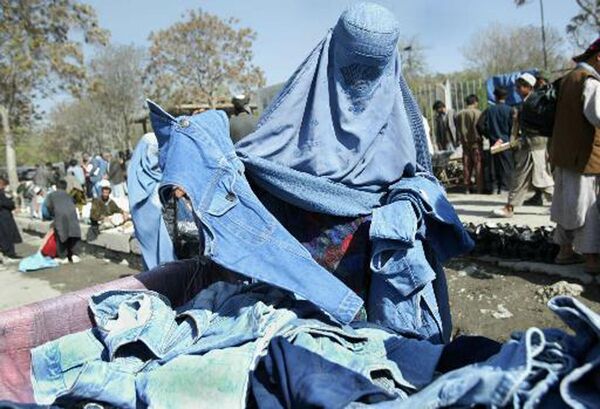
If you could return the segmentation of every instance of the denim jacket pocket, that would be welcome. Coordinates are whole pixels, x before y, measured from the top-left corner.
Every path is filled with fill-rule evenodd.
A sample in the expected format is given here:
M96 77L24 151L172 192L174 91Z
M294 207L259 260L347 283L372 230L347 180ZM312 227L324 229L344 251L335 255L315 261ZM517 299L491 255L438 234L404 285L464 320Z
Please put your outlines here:
M207 192L207 202L209 202L206 210L210 215L218 217L223 215L226 213L239 203L239 199L234 187L236 180L236 173L228 169L220 168L216 173L213 179L213 184Z
M386 258L384 252L375 255L371 266L373 271L369 300L369 320L391 329L397 333L428 339L436 338L440 331L439 318L439 311L433 290L432 283L436 275L424 255L421 241L415 241L415 247L407 249L400 248Z

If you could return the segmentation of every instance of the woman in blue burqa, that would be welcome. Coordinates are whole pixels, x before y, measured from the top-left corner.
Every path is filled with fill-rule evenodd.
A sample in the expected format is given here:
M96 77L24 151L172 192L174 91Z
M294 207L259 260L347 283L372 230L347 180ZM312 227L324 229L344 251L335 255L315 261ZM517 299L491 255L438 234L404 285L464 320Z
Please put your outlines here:
M263 114L255 131L236 145L237 151L257 183L281 198L306 209L344 216L370 213L371 209L379 204L383 192L404 176L413 176L417 170L429 171L431 166L421 115L401 73L401 63L397 48L400 27L396 19L387 9L373 3L358 3L344 12L336 25L317 46L291 77ZM339 204L339 194L343 194L351 201L346 204Z
M440 185L431 174L431 164L421 114L401 72L401 63L397 48L400 26L388 9L372 3L358 3L349 8L295 72L262 115L255 131L236 144L237 153L247 168L246 173L256 186L269 194L257 193L263 203L299 241L306 245L315 258L366 300L368 319L405 334L440 342L449 338L451 325L446 284L441 262L471 249L473 245ZM279 204L281 202L309 211L309 215ZM360 236L365 226L368 244Z

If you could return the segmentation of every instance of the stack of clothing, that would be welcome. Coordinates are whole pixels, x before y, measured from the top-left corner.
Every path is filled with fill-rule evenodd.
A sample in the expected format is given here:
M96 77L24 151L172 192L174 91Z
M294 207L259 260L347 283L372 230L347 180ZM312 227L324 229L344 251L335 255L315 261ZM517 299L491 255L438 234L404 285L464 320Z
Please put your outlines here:
M545 398L584 401L588 396L584 379L598 361L598 317L572 299L557 299L556 311L568 317L577 333L577 339L560 332L533 329L501 346L485 338L460 338L450 343L452 325L443 262L471 250L474 245L437 180L431 174L431 163L420 113L400 71L398 50L399 24L389 11L379 5L359 3L349 8L291 78L264 113L255 132L233 145L226 114L217 110L176 118L151 101L147 102L156 140L144 138L129 175L141 178L131 204L136 229L151 221L141 249L148 266L172 259L177 246L162 216L163 207L172 206L178 219L195 225L200 257L241 278L232 282L215 281L182 307L172 308L164 296L148 291L111 291L93 296L89 305L97 326L92 330L69 335L32 350L32 377L36 401L43 404L98 401L125 408L156 407L232 408L315 407L439 407L451 405L526 406Z

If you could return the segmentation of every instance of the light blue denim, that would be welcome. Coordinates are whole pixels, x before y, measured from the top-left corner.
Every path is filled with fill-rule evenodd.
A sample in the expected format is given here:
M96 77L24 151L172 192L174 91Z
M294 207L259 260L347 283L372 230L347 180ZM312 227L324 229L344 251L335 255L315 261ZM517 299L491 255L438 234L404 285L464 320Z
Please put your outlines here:
M556 314L574 331L575 335L563 333L557 338L564 346L566 353L575 358L576 362L575 367L561 382L559 388L560 396L565 403L575 409L592 408L600 402L600 316L575 298L564 296L552 298L547 306Z
M427 174L419 173L415 177L404 178L393 186L384 206L374 209L369 233L372 243L371 271L372 275L367 308L369 320L401 334L429 340L436 343L449 342L452 326L447 286L444 272L440 262L472 250L473 242L464 229L454 209L446 197L444 190L434 178Z
M531 328L524 332L514 333L511 339L505 343L499 353L484 362L467 366L445 374L417 393L406 399L380 403L370 406L379 409L395 408L399 409L457 407L469 407L480 405L487 407L536 408L597 408L600 401L600 389L598 385L600 370L600 316L572 297L558 296L549 301L548 307L573 330L574 336L559 329L543 329ZM365 408L360 404L352 404L351 408Z
M173 244L167 230L162 214L162 206L158 194L158 188L162 175L158 163L158 143L154 134L148 133L141 138L134 150L127 172L127 185L131 215L134 226L134 233L140 245L144 262L146 269L151 269L160 264L171 261L176 260Z
M227 116L221 111L210 111L197 115L176 119L152 102L148 101L152 124L159 142L159 162L163 172L160 191L161 198L166 199L175 185L183 188L189 197L201 238L204 255L227 269L290 291L312 302L342 322L347 323L352 320L362 305L362 300L339 280L318 264L309 253L264 207L252 191L244 175L244 166L237 156L228 133Z
M32 349L32 383L37 403L49 404L60 398L74 401L89 399L103 401L124 408L136 408L143 404L152 406L153 402L164 402L168 396L163 394L166 373L197 365L196 370L212 361L237 357L227 364L231 371L221 368L222 382L204 383L204 390L213 392L214 400L228 393L233 401L241 401L244 396L230 394L241 389L231 384L234 379L247 383L247 376L272 337L287 323L298 318L292 310L273 307L277 305L284 307L294 305L295 301L290 294L262 284L248 286L218 282L201 292L187 304L175 311L164 297L151 291L110 291L91 297L90 307L97 325L94 329L70 335ZM229 351L231 355L213 352L219 350ZM219 402L205 400L213 405ZM233 377L228 381L227 372Z
M281 331L281 335L295 345L302 347L323 357L330 361L361 374L388 392L403 399L433 381L437 364L443 350L443 346L420 340L411 339L392 334L375 325L362 323L354 328L329 325L320 321L308 319L300 319Z
M92 297L90 307L98 326L92 330L66 336L32 350L32 383L37 403L50 404L59 398L75 401L88 399L106 402L123 408L164 407L175 402L191 402L195 399L205 407L243 407L249 376L275 336L285 336L333 361L366 375L400 397L430 382L443 347L423 341L405 339L368 324L356 329L337 325L309 302L295 300L291 294L263 284L247 285L218 282L204 290L185 305L174 311L165 298L151 291L109 291Z

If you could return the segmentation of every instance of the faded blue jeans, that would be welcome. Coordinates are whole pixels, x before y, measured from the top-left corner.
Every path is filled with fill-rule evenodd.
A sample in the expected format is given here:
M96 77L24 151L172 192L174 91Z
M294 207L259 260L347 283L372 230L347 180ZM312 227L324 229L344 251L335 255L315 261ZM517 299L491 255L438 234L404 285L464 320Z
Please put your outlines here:
M237 156L228 133L227 116L221 111L210 111L190 117L174 118L153 102L148 101L152 124L159 143L159 162L163 172L160 193L162 200L167 199L174 187L180 187L186 192L202 237L204 255L227 269L290 291L312 302L343 323L347 323L352 320L362 305L362 300L339 280L315 262L309 253L263 206L252 191L244 175L244 166Z

